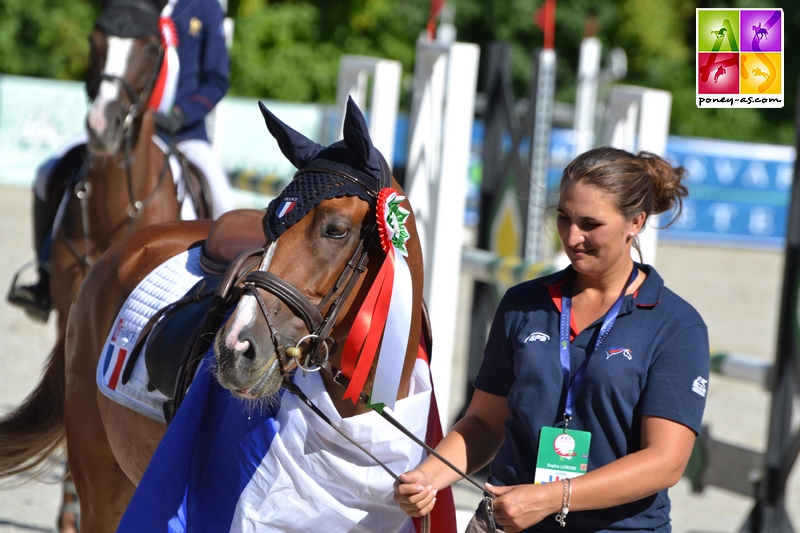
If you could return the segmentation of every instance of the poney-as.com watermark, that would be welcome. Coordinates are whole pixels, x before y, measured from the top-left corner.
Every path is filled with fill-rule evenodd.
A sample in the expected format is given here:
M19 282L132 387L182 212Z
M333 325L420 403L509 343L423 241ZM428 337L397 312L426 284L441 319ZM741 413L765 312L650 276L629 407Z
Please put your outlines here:
M784 18L782 9L697 9L696 90L696 102L698 107L729 107L738 108L759 107L782 108L784 104L783 56L784 52L783 25Z

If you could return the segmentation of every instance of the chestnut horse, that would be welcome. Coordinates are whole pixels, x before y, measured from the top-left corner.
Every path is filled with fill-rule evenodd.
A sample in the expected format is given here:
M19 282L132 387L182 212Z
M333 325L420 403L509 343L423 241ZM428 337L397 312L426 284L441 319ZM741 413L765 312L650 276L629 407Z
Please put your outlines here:
M157 27L158 13L154 6L131 4L132 9L148 10L153 27L142 30L147 34L136 38L107 35L99 26L90 34L91 55L86 89L92 101L86 121L88 140L84 170L69 187L57 220L50 255L51 277L51 300L58 315L57 332L64 333L71 303L88 270L101 254L122 237L148 225L178 219L180 210L176 189L167 156L154 139L155 132L154 113L147 105L161 67L164 52ZM119 12L101 14L101 19L111 16L111 27L115 25L113 18L124 16Z
M212 257L229 260L242 250L261 246L262 259L251 266L245 289L213 341L216 362L215 379L245 404L282 394L294 356L304 365L342 368L342 350L363 303L382 265L388 260L376 220L377 194L388 186L403 194L384 162L378 168L374 162L383 159L370 142L363 116L351 100L345 124L345 140L325 148L310 142L299 147L297 134L262 107L268 125L284 153L300 170L282 195L270 205L261 228L261 211L239 210L223 215L217 222L203 221L168 222L146 228L115 243L94 265L76 297L68 323L66 339L55 346L40 385L18 409L0 422L0 476L36 469L66 437L69 464L81 502L82 533L115 531L168 426L111 401L93 385L104 344L121 307L142 279L164 261L202 242ZM423 264L413 213L405 220L407 260L410 278L410 326L396 399L405 398L419 350L423 321ZM332 376L322 371L323 383L342 418L364 414L366 405L342 399L344 389ZM371 388L378 356L369 369L364 391ZM286 200L297 203L294 213L284 216ZM329 352L329 357L308 361L322 352ZM370 185L369 171L381 175ZM401 205L411 213L407 200ZM317 320L306 315L319 312Z

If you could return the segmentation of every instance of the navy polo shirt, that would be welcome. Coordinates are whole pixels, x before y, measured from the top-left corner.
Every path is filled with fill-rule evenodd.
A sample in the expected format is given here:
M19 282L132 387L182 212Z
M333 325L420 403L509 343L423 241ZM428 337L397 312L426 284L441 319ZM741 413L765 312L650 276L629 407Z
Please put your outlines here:
M222 11L218 0L177 0L172 17L175 24L179 42L177 48L180 68L176 94L175 105L181 109L186 120L185 128L177 134L177 140L194 139L207 140L205 121L207 115L225 95L229 86L229 60L225 40Z
M602 322L603 316L577 335L571 343L571 375L575 372L591 352L582 387L576 396L570 428L592 432L588 471L641 449L641 417L647 415L669 419L680 423L699 433L705 403L710 363L707 328L694 308L667 288L653 267L636 264L648 276L635 293L625 297L615 324L600 346L592 353ZM520 284L508 290L500 303L491 328L481 367L474 383L475 387L490 394L506 397L510 415L505 425L506 438L491 465L490 483L507 486L533 483L540 430L544 426L562 426L566 396L559 356L559 329L562 285L573 276L572 266L553 275ZM607 509L569 513L569 531L614 531L669 530L670 504L666 489L657 494L638 501ZM527 531L560 531L558 524L551 516Z

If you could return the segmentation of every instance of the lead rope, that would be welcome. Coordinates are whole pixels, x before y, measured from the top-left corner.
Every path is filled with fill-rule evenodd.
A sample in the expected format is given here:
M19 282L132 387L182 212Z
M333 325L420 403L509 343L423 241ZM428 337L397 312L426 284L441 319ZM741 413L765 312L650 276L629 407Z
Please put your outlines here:
M372 453L348 435L339 427L330 420L292 381L285 379L283 384L289 392L297 397L317 415L340 435L353 445L370 457L374 461L398 483L403 484L404 482L394 472ZM421 527L422 533L430 533L430 515L421 517ZM415 441L419 442L416 436L412 436ZM427 445L421 443L425 448L430 449ZM407 434L404 427L401 431ZM397 424L396 420L394 420L393 425Z

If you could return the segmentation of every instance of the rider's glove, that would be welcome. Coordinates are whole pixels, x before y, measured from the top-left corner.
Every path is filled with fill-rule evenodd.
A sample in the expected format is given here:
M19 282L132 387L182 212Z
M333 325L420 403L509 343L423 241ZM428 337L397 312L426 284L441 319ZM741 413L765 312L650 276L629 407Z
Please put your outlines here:
M179 107L173 107L172 111L168 114L157 113L155 117L155 121L158 127L159 127L171 135L175 135L182 130L185 124L185 118Z

